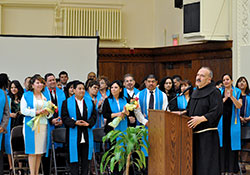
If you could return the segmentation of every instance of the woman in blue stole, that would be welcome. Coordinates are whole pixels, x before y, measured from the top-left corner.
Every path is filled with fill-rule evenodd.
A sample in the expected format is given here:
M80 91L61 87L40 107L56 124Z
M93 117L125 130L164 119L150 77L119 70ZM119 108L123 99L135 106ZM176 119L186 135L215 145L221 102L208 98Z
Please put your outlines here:
M115 129L116 131L117 130L124 131L126 130L128 126L128 122L126 117L125 116L124 112L124 108L127 103L127 101L125 97L123 95L123 87L121 81L117 80L115 80L110 84L111 90L110 96L106 99L105 99L103 107L103 114L105 119L106 117L107 121L105 127L105 133L107 133L115 128L113 128L111 126L107 125L114 120L113 119L119 116L125 117L124 118Z
M42 92L45 86L45 82L43 78L39 75L34 75L30 81L29 87L29 91L23 94L20 104L21 112L25 116L24 118L23 131L25 147L25 153L28 154L30 173L32 175L38 175L41 159L42 154L48 153L50 136L50 126L47 118L51 117L53 114L49 113L45 108L45 102L48 100L43 96ZM27 125L28 122L39 115L41 116L36 127L33 129Z
M109 97L105 99L103 106L103 113L104 117L106 120L106 124L104 130L106 134L111 131L113 130L117 130L124 131L127 129L128 125L128 121L126 115L125 117L125 113L124 109L127 102L126 98L124 97L123 88L122 82L118 80L114 80L110 85L110 90L111 92ZM111 122L117 117L119 117L119 116L124 118L120 122L116 128L114 128L108 125ZM113 174L120 174L118 171L118 167L116 166Z
M233 81L231 75L225 73L222 77L224 87L220 89L223 100L223 114L218 125L218 129L220 140L220 148L221 146L220 152L221 164L220 162L221 168L221 172L224 173L236 173L239 171L238 158L238 152L241 148L241 132L240 113L240 109L242 105L241 92L241 90L237 88L232 86Z
M108 96L109 98L110 93L109 86L110 83L107 77L103 76L100 76L98 79L100 86L99 90L97 94L98 106L97 105L98 111L98 113L96 125L95 127L97 128L100 127L104 127L105 123L106 123L106 119L103 116L103 109L104 101ZM98 117L99 115L99 119Z
M193 90L193 88L189 89L191 90L186 91L183 95L179 96L178 95L180 94L177 94L178 98L177 96L177 102L178 110L181 111L186 110L187 105ZM188 80L185 80L181 81L181 86L180 84L181 90L181 92L184 92L190 85L192 88L192 85L190 81Z
M159 89L167 95L169 105L168 106L169 110L172 111L178 111L177 102L177 101L173 99L177 96L176 95L175 88L173 79L171 78L173 77L166 76L168 77L164 77L161 81L159 85Z
M69 150L70 163L70 167L71 175L76 175L80 174L83 175L87 175L88 171L89 163L92 158L93 150L93 134L92 129L95 124L96 120L96 114L94 104L92 100L88 97L84 97L85 91L84 84L79 81L74 83L74 91L75 95L72 96L63 102L62 109L62 120L67 130ZM81 174L79 171L79 167L81 167Z
M242 100L242 106L240 110L240 118L242 127L250 127L250 94L249 85L247 80L246 77L239 77L236 83L236 87L240 89L241 90ZM246 161L247 161L247 156L248 158L249 154L248 152L241 152L241 158L243 162ZM244 143L242 140L242 148L246 149L250 149L250 142L245 140ZM241 166L242 172L245 173L246 171L245 163L242 163Z
M3 73L1 73L0 76L0 175L2 175L4 174L3 151L3 134L7 132L7 127L9 119L10 114L9 111L9 105L6 93L6 90L8 86L8 79L9 81L7 74Z
M23 123L23 117L24 117L20 112L20 101L24 91L19 81L15 80L10 83L10 84L8 92L8 99L10 110L10 118L9 123L7 128L7 132L5 135L5 151L8 156L10 172L12 172L12 163L11 156L10 137L12 128L16 127L14 126L22 125ZM12 146L18 148L20 146L20 142L18 141L16 141L16 142L12 144ZM17 150L16 148L15 150ZM21 164L20 165L21 167Z

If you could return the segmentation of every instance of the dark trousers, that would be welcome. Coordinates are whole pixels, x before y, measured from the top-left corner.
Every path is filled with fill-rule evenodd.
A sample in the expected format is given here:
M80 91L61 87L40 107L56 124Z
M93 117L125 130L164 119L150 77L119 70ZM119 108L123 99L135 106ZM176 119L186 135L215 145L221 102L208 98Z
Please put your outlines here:
M83 143L78 145L78 162L70 163L70 169L71 175L88 175L89 166L90 162L88 159L88 143ZM80 174L79 170L80 172L79 167L81 167L81 172Z
M0 151L0 175L3 175L4 173L4 163L3 158L4 160L3 155L3 151Z

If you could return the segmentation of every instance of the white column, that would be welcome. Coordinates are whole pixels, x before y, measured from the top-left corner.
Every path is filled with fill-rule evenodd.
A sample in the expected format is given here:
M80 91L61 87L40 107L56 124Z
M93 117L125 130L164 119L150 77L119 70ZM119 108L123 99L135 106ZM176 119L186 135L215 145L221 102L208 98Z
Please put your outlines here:
M233 79L236 81L239 76L244 76L242 72L241 57L241 47L249 45L249 31L250 33L249 26L249 22L250 24L249 17L249 13L250 7L249 0L232 0L232 27L233 51L233 57L232 61L233 67Z

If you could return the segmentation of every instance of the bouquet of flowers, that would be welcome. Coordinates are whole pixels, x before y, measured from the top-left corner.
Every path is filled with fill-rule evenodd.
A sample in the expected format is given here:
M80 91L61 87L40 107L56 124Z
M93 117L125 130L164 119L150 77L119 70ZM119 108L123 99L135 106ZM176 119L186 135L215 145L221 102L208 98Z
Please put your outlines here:
M55 111L56 113L58 110L57 106L50 101L45 101L44 104L43 109L47 110L49 113L50 114L49 117L46 116L48 119L52 117ZM40 114L38 115L37 115L34 117L28 122L27 123L28 126L32 128L32 132L33 131L36 129L40 122L40 118L45 116L43 115L45 114Z
M133 111L133 110L138 108L139 107L139 103L138 101L139 99L137 97L132 99L131 98L130 102L125 105L126 110L129 111ZM122 111L123 116L119 116L114 119L113 121L108 124L110 126L114 128L115 128L119 125L120 121L124 119L124 111Z

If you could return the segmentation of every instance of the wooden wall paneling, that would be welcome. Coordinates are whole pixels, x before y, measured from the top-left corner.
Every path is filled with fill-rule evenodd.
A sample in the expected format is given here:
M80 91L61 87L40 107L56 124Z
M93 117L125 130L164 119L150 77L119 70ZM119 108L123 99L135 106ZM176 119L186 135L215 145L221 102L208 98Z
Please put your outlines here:
M124 73L122 72L121 71L121 64L119 63L114 63L110 62L112 63L103 63L99 65L99 69L102 71L99 71L99 75L103 75L107 76L110 81L111 82L120 78L120 75Z
M167 77L166 70L166 64L164 63L160 63L162 62L158 63L158 62L154 64L155 73L154 71L154 73L158 79L158 83L160 83L161 79L165 77L166 75Z
M227 41L223 42L211 42L205 43L176 46L157 48L137 48L133 49L125 48L101 48L99 51L99 75L106 74L110 79L112 81L116 79L123 79L124 74L129 73L134 74L136 80L139 84L143 78L147 75L151 73L155 74L159 79L159 80L166 76L172 76L176 74L181 75L185 79L189 79L194 85L196 74L199 68L203 66L208 66L215 69L214 76L216 81L222 74L227 72L232 73L232 41Z
M221 80L222 76L224 73L228 73L232 75L232 59L228 58L224 58L226 59L215 59L211 60L205 59L207 60L202 60L201 63L203 66L207 66L211 68L214 74L213 80L216 82L216 81Z
M153 63L133 63L134 67L132 74L133 74L137 83L141 84L143 80L147 75L151 73L155 73L155 70L153 65L151 64Z

